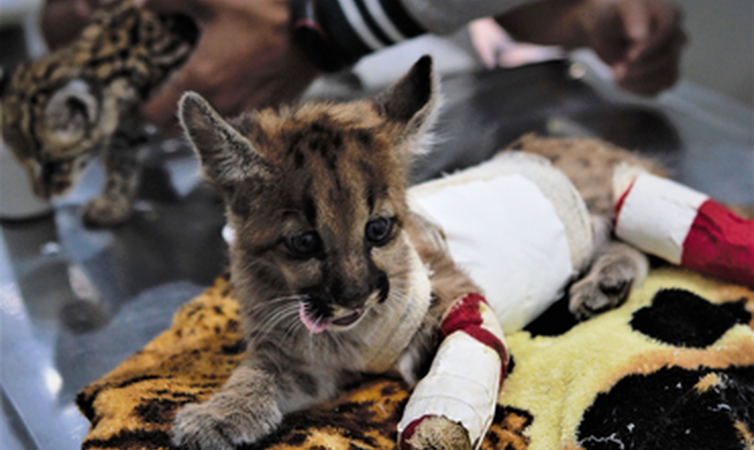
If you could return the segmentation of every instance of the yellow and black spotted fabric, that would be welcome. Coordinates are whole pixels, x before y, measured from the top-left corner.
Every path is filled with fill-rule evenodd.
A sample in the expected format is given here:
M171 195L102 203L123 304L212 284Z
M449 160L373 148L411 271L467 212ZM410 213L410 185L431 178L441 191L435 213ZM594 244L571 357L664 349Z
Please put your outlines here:
M685 450L754 449L754 334L752 316L754 309L754 292L746 288L717 283L698 275L676 269L659 269L652 272L642 287L634 292L622 307L563 331L549 333L554 324L561 326L556 317L545 317L546 324L533 323L529 332L520 332L506 337L514 362L499 399L502 404L527 411L533 419L525 434L530 437L529 449L580 449L595 450L642 449Z
M661 449L665 450L754 449L754 291L745 288L723 284L677 269L654 270L644 285L620 308L578 325L569 318L564 299L524 331L506 337L513 362L501 394L493 425L481 447L486 450L561 449ZM108 375L86 388L78 397L78 404L92 425L82 449L170 449L170 427L176 411L186 403L204 400L218 388L245 355L238 323L238 307L227 279L220 279L206 293L185 305L176 315L172 327ZM371 377L337 402L287 416L280 430L249 449L395 449L396 427L409 393L400 381Z

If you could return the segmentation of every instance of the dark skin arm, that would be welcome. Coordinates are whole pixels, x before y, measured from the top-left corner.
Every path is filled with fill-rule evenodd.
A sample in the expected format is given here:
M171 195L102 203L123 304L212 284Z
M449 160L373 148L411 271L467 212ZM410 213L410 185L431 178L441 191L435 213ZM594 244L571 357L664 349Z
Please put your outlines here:
M188 90L200 91L222 114L233 115L250 108L277 104L294 99L304 91L318 74L317 69L292 41L289 31L289 19L288 0L137 0L137 4L161 13L181 13L193 18L201 29L201 36L196 49L189 59L148 102L142 109L142 115L155 123L164 124L173 118L176 104L182 94Z

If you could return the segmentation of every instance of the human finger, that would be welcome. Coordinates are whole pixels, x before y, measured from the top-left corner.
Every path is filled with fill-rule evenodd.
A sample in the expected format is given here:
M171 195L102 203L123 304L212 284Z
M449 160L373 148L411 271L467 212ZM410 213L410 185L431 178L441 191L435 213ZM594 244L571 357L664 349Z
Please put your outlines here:
M617 4L618 13L621 20L622 29L627 39L633 43L642 43L650 37L651 17L648 4L645 0L624 0Z
M656 71L658 67L673 65L679 65L683 48L687 41L686 35L682 33L673 36L660 47L654 48L651 53L642 54L641 58L626 61L619 63L627 74L632 74L637 75L646 72Z
M622 66L623 70L615 70L615 80L618 85L628 91L644 95L654 95L676 83L680 76L680 60L682 43L678 39L675 43L671 44L669 49L657 53L657 57L639 62L632 62L626 63Z
M586 27L589 45L602 60L610 66L620 61L624 61L630 48L640 42L648 31L643 27L646 23L645 14L642 6L643 0L631 0L624 2L619 0L618 2L603 2L599 8L587 15L592 24Z
M493 69L499 65L499 56L503 49L510 46L510 39L493 19L489 18L478 19L468 25L468 31L472 45L486 69Z
M654 2L649 5L648 11L650 15L649 20L650 27L649 34L643 41L639 42L632 46L627 55L627 60L635 60L640 59L646 55L654 53L657 49L663 47L670 41L675 40L679 35L686 36L682 26L682 14L680 10L674 6L667 4L658 2Z
M663 47L657 49L653 54L639 60L629 61L623 61L613 66L615 82L622 86L627 86L652 84L652 80L663 80L657 84L665 88L667 83L673 84L678 80L680 73L680 61L683 47L687 41L685 35L678 35ZM671 76L666 77L667 73Z

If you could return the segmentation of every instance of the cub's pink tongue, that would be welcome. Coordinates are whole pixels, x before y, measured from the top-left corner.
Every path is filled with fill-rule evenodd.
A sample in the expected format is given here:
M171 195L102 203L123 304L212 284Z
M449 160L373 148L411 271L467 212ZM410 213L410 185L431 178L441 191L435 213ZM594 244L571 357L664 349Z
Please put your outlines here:
M299 311L300 319L307 329L313 334L317 334L322 332L329 326L330 322L329 320L323 320L313 321L307 314L305 305L301 303Z

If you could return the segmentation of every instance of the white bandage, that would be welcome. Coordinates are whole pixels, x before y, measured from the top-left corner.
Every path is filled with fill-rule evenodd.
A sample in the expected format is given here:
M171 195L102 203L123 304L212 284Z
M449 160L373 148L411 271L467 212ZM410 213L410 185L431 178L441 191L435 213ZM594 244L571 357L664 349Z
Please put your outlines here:
M562 290L574 276L586 267L591 257L593 241L590 218L583 200L568 179L545 159L528 154L510 153L501 155L479 166L409 189L409 198L412 209L438 224L444 231L452 257L484 291L487 299L495 311L505 332L518 331L560 297Z
M707 196L679 183L625 166L616 170L614 181L616 198L616 235L640 249L690 269L749 286L754 286L754 221L743 219Z
M478 448L491 424L497 401L499 389L507 367L508 357L502 332L494 312L479 294L472 293L453 303L442 322L441 329L445 337L437 353L427 376L420 381L409 400L398 428L400 446L404 449L412 449L412 438L417 426L427 417L443 417L460 424L467 430L470 441L474 448Z
M625 192L630 194L624 197L617 216L615 232L618 237L637 246L643 250L665 259L675 264L680 264L683 251L683 244L696 217L699 208L709 197L680 184L648 173L642 173L636 177ZM626 184L624 180L619 180L624 171L620 169L616 171L614 184ZM618 196L625 191L617 191Z

